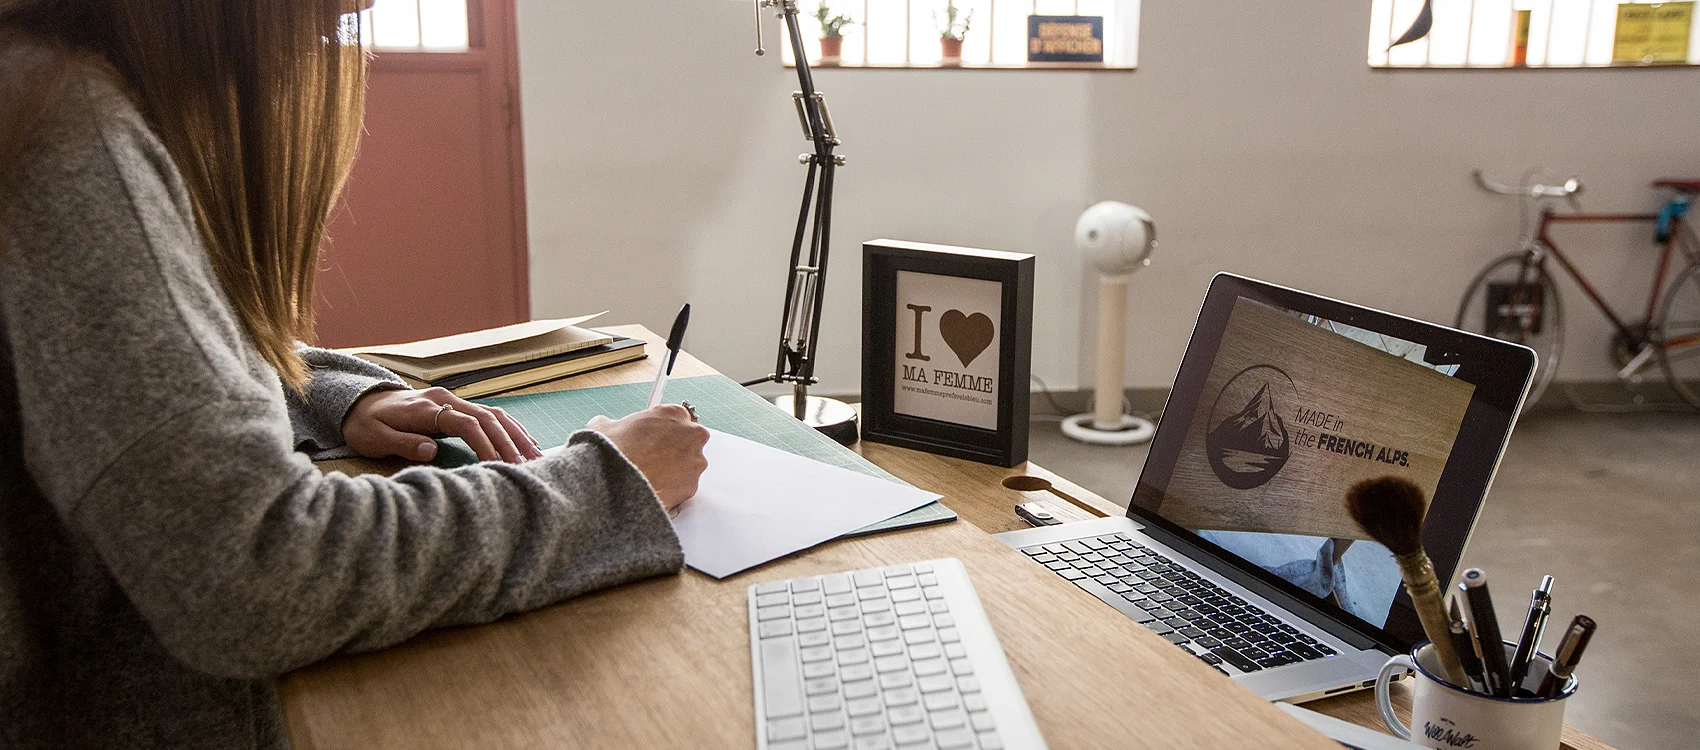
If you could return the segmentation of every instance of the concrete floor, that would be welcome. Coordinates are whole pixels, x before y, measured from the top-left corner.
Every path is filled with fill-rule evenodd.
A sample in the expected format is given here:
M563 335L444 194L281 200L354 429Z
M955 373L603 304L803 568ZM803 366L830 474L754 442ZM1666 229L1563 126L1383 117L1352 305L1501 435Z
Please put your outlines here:
M1542 649L1550 652L1572 615L1586 612L1601 625L1577 673L1582 686L1567 708L1567 722L1621 749L1694 747L1700 734L1700 599L1700 416L1676 414L1606 415L1560 412L1526 416L1517 428L1463 563L1489 571L1502 626L1510 630L1521 624L1531 590L1542 574L1555 575L1554 611ZM1145 460L1145 449L1086 446L1063 439L1053 424L1034 422L1031 443L1033 461L1125 506Z

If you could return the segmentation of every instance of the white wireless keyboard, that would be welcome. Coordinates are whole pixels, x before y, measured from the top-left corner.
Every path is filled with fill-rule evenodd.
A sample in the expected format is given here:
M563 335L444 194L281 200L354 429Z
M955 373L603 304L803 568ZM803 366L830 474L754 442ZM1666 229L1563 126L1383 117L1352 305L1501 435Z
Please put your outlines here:
M751 585L748 595L758 748L765 750L815 750L907 748L1022 750L1046 746L960 560L943 559L910 564Z

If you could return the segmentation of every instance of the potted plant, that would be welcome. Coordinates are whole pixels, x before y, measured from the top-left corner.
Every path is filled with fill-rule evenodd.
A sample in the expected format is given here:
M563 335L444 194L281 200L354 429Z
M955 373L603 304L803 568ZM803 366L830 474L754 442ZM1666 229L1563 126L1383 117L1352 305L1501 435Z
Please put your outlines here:
M941 51L943 59L942 64L949 65L960 65L963 39L970 28L974 10L970 9L965 10L957 7L953 0L948 0L942 16L935 11L934 17L941 35Z
M815 15L820 24L822 35L820 39L821 62L828 65L837 64L841 58L843 40L842 31L844 27L855 23L849 15L836 13L826 2L822 2L818 7Z

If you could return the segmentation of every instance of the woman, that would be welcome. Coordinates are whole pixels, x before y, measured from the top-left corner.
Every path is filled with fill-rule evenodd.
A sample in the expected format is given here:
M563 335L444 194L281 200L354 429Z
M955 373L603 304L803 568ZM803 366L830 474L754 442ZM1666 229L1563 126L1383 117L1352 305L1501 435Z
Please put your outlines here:
M324 224L351 162L360 121L364 62L351 22L360 0L0 0L0 747L286 747L274 679L332 654L384 648L431 627L483 622L619 583L680 570L683 557L665 510L694 494L707 435L676 406L594 424L547 458L512 419L435 391L409 391L385 371L295 342L310 335L313 272ZM301 451L430 458L433 436L462 436L488 463L453 471L413 468L389 479L321 474Z

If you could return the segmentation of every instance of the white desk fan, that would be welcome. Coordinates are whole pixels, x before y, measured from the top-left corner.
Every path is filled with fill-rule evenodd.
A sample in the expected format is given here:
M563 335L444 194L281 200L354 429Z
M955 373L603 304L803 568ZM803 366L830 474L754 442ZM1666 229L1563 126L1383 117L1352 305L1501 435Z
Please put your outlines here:
M1062 423L1062 431L1066 436L1087 443L1107 445L1131 445L1149 441L1156 431L1152 421L1123 413L1124 365L1128 280L1135 271L1150 264L1150 257L1156 245L1154 223L1149 214L1139 208L1119 202L1105 201L1088 208L1078 220L1075 232L1076 245L1100 272L1100 281L1096 376L1093 413L1068 416Z

